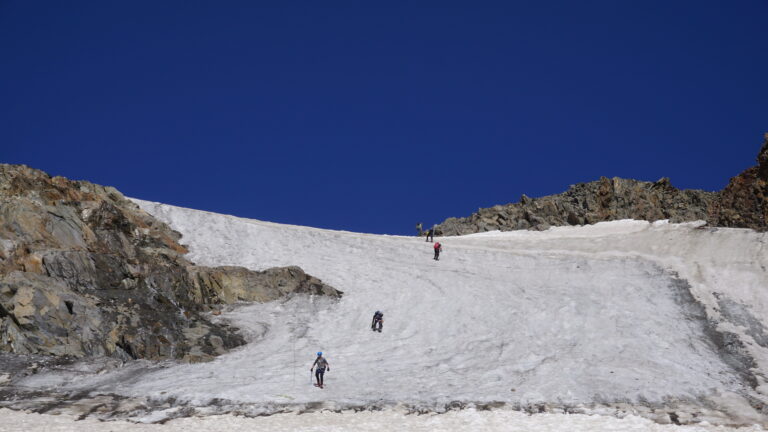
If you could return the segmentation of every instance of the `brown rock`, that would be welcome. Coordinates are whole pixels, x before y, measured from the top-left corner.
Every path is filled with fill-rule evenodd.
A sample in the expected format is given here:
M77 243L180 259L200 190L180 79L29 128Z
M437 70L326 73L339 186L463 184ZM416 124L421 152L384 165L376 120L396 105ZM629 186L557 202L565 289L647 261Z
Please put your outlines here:
M323 283L318 279L307 274L299 267L289 267L273 268L259 272L253 271L240 267L219 267L213 268L197 266L189 268L196 288L196 297L200 298L202 302L209 301L214 303L259 302L272 301L289 294L301 294L324 295L337 298L341 296L341 292Z
M492 230L545 229L550 226L592 224L603 221L622 219L655 220L668 219L672 222L705 220L712 226L751 228L760 231L768 230L768 132L757 158L758 165L748 169L732 179L727 187L721 192L676 189L666 177L653 182L646 182L628 179L602 177L597 181L573 185L564 193L532 199L523 194L518 203L484 209L464 218L449 218L438 226L437 233L441 235L458 235Z
M719 200L713 203L710 209L709 221L711 225L728 227L751 228L760 231L768 231L768 132L764 137L764 141L757 158L758 165L748 169L737 176L732 178L726 188L721 192Z
M449 218L438 226L437 233L443 235L458 235L493 230L514 230L521 229L544 230L552 226L575 225L628 218L650 220L669 219L674 222L706 219L708 206L717 197L717 193L693 190L680 190L673 187L667 177L654 182L646 182L628 179L602 177L598 181L571 186L565 193L537 198L530 198L523 194L520 202L480 210L467 218Z
M83 356L109 355L125 359L133 358L205 360L243 343L243 338L225 325L210 322L204 314L211 304L241 301L269 301L294 292L339 296L338 292L297 268L271 269L264 272L253 272L243 268L198 268L182 256L188 250L179 243L180 235L123 197L116 189L49 175L24 166L0 165L0 350L14 353Z

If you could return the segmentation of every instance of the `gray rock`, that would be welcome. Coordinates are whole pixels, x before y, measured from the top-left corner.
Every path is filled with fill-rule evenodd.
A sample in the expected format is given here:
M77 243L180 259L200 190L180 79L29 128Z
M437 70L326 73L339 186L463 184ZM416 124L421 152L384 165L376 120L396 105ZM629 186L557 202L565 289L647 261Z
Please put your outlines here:
M226 325L209 321L206 313L213 305L243 301L269 301L293 293L341 296L339 292L295 267L270 269L261 273L235 267L212 268L196 266L183 257L188 250L179 243L181 235L139 208L113 188L55 177L24 166L0 165L0 351L20 354L82 357L106 355L122 359L142 358L155 359L175 358L190 361L205 361L245 342L243 338Z

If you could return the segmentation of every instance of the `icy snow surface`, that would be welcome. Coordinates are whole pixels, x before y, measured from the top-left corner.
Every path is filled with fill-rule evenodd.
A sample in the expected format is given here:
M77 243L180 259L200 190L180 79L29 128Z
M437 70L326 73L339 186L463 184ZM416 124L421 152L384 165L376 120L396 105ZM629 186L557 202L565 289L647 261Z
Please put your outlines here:
M649 432L721 432L737 430L741 432L764 431L761 427L755 426L733 429L728 427L704 425L680 426L656 424L647 419L631 416L622 419L595 415L538 414L530 415L508 410L480 411L470 410L454 411L438 415L407 415L393 410L355 413L319 412L299 415L291 414L280 414L266 417L250 418L227 415L176 419L161 425L128 423L123 421L103 422L90 419L75 421L72 417L21 413L0 408L0 432L176 432L199 431L254 432L275 432L279 431L310 432L410 431L417 432L471 431L498 432L608 432L626 431Z
M260 270L275 266L296 265L345 293L340 301L300 296L278 302L237 306L222 316L244 330L252 342L209 363L156 368L141 374L88 376L34 375L24 383L30 387L52 386L182 402L195 406L247 406L250 414L275 412L293 406L305 409L402 406L439 412L454 401L477 404L502 402L514 407L540 403L563 407L618 402L655 406L677 402L710 405L748 422L761 420L741 396L762 397L748 386L712 340L713 328L726 329L749 343L763 332L762 324L768 316L765 235L746 230L701 229L697 223L677 224L620 221L575 228L554 228L544 232L493 232L460 237L435 238L444 246L440 261L432 260L432 245L422 238L372 235L276 224L135 200L144 209L183 234L182 242L190 247L190 259L203 266L234 265ZM330 364L324 391L311 386L309 369L316 351L324 351ZM766 363L765 348L756 343L745 348L758 366L751 372L761 385ZM385 312L384 333L370 332L370 319L376 308ZM723 298L730 302L731 322L721 316Z

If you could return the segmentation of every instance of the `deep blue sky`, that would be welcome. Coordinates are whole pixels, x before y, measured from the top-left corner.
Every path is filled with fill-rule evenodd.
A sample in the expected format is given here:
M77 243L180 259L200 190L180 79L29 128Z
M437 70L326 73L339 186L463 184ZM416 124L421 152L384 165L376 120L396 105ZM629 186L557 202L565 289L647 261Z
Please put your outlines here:
M561 192L574 183L594 180L602 175L654 180L667 175L677 187L716 190L753 162L768 126L768 2L755 0L723 1L655 1L395 2L274 2L273 8L254 1L0 1L0 162L26 164L53 174L115 186L127 196L271 221L366 232L411 234L417 220L429 224L495 204L517 201L522 193L538 196Z

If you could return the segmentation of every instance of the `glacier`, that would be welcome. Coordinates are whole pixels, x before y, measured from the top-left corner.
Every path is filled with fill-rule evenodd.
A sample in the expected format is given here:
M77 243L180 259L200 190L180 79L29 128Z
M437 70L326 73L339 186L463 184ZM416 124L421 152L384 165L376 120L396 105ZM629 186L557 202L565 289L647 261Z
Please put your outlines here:
M110 394L153 401L158 409L126 414L131 419L149 422L192 415L242 414L251 416L289 412L358 411L398 409L419 413L447 412L460 407L475 410L508 408L528 412L632 413L663 422L669 419L720 424L764 424L768 336L764 328L768 315L766 234L740 229L708 228L702 222L678 224L625 220L580 227L558 227L543 231L493 232L435 239L444 246L440 261L432 260L432 244L417 237L374 235L278 224L135 200L143 209L181 232L194 263L211 266L234 265L256 270L295 264L345 293L339 301L298 295L275 303L231 305L219 318L239 327L250 343L206 363L192 364L135 362L99 373L88 369L43 371L19 383L29 389ZM325 390L312 387L309 370L316 351L323 351L330 364ZM385 312L383 333L370 332L370 318L376 309Z

